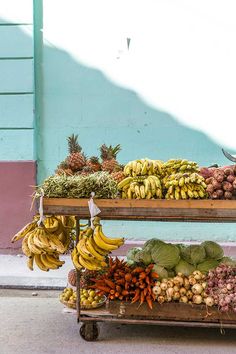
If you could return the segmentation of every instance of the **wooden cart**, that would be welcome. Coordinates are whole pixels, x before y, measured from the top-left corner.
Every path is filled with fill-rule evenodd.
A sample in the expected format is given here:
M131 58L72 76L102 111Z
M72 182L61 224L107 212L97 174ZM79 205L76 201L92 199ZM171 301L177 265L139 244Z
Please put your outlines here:
M80 329L81 336L86 340L91 341L97 339L99 333L97 322L107 322L137 324L149 324L175 326L202 327L236 328L236 314L232 312L228 313L220 313L216 307L207 309L205 305L194 305L179 303L167 303L161 304L155 303L151 311L145 303L140 307L136 304L127 303L122 301L113 301L107 302L105 306L97 309L89 310L80 310L80 274L77 270L77 320L83 323ZM170 221L215 222L236 222L236 200L146 200L97 199L96 203L101 210L101 219L120 220L136 220L141 221L145 220L156 221ZM73 199L44 198L44 214L71 215L77 216L77 223L76 232L78 241L79 229L79 220L90 218L87 199Z

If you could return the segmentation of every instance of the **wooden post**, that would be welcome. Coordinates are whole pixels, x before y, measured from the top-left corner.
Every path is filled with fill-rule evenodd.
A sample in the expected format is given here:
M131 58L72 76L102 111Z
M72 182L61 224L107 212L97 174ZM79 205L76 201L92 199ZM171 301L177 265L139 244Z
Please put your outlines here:
M76 288L77 298L76 302L77 314L77 320L79 323L80 317L80 270L76 269ZM76 218L76 246L79 240L80 230L80 219L77 215Z

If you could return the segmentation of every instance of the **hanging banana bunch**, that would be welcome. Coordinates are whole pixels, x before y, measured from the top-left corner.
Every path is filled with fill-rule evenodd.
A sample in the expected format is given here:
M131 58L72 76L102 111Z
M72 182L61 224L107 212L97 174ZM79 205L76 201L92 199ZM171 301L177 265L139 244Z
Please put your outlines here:
M76 246L73 250L71 256L74 266L79 270L84 268L90 270L100 270L105 267L107 267L107 255L111 252L117 249L124 244L124 238L111 238L106 236L103 232L102 226L100 223L100 218L96 217L93 222L95 228L88 227L80 232L79 240Z

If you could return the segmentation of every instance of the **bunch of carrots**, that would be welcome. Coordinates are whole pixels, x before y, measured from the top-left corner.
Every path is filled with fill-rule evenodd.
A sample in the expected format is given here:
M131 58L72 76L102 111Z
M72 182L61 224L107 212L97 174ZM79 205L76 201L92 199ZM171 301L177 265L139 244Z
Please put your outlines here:
M131 301L132 304L139 301L140 305L147 301L148 306L152 309L152 303L155 298L152 289L158 277L158 274L152 270L154 264L151 264L146 267L142 267L140 266L133 268L129 265L123 260L116 258L109 257L109 267L107 272L103 274L97 279L91 279L95 284L89 287L99 290L100 294L107 295L108 299L113 300L117 299L125 301Z

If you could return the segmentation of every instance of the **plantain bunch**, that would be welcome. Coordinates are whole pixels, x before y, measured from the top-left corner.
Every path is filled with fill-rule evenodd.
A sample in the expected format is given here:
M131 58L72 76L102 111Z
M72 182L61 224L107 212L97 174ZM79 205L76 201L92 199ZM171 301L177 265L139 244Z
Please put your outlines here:
M70 245L72 232L75 226L75 218L70 216L47 216L42 223L38 225L39 216L38 215L34 217L33 221L24 226L21 230L14 235L11 241L15 242L22 239L22 252L28 257L27 261L27 265L30 270L34 270L34 263L43 271L48 271L51 269L57 269L65 263L59 259L59 256L67 251Z
M158 176L152 175L147 176L127 177L119 183L118 184L118 188L120 191L122 199L161 199L163 195L162 191L162 187L161 180Z
M171 159L162 164L162 172L164 179L170 175L175 174L180 172L183 173L185 172L189 173L198 172L200 171L198 164L196 162L185 160L187 159Z
M126 176L130 176L134 177L139 176L145 176L149 175L153 176L161 176L162 174L162 168L163 162L160 160L153 160L146 158L145 159L141 159L128 162L128 163L124 168L124 175Z
M165 194L165 199L177 199L175 200L184 199L202 199L207 198L206 185L204 177L195 172L191 173L185 173L180 172L172 174L165 178L164 186Z

